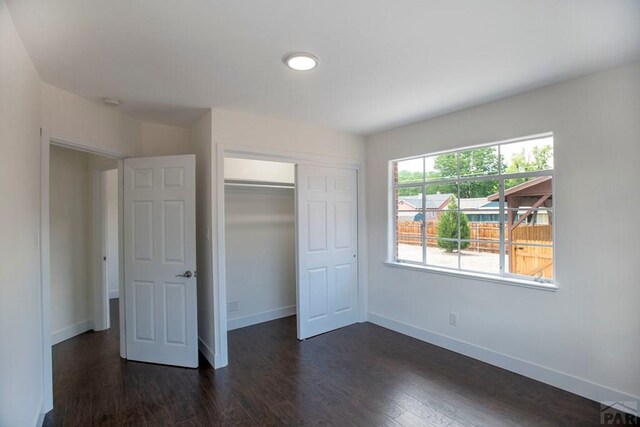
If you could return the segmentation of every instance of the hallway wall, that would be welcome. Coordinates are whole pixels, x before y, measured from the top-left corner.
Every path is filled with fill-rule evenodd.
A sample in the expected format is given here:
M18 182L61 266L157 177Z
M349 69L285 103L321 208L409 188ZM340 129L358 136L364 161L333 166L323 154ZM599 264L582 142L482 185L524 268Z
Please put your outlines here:
M90 260L93 236L91 215L92 193L92 182L88 155L78 151L52 146L50 153L50 223L51 263L52 343L54 344L93 328L93 287Z

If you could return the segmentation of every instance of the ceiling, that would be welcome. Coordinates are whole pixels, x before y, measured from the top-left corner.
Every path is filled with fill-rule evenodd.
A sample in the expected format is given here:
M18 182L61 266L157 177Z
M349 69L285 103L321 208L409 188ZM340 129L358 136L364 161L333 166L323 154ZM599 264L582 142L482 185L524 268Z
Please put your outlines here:
M220 108L308 122L350 132L366 134L475 105L640 58L640 0L225 0L7 0L13 19L43 81L89 98L111 97L122 99L122 111L147 120L188 126L205 108ZM320 57L319 68L306 74L286 69L281 60L288 51L308 51Z

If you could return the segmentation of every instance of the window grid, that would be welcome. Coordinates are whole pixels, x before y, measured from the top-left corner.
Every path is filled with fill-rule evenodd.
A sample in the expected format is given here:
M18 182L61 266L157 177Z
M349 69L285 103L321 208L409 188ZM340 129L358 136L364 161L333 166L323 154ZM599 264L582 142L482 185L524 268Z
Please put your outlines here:
M512 241L508 241L505 230L505 216L509 210L519 210L515 208L510 209L505 206L505 180L523 178L551 177L552 183L552 198L554 191L554 169L549 169L536 171L509 173L503 170L502 155L501 150L503 145L515 142L511 141L505 143L473 148L490 148L497 147L498 163L497 174L485 175L461 176L460 165L460 153L471 148L466 148L455 151L456 157L456 178L431 179L427 177L426 158L435 156L434 153L401 160L392 161L394 177L392 181L394 198L393 202L394 210L394 261L398 262L455 270L448 267L442 267L429 263L427 240L457 241L457 270L473 273L477 270L467 270L462 268L461 259L462 241L469 242L482 242L477 239L462 239L461 232L461 213L473 209L462 209L460 201L461 199L460 184L464 182L498 180L499 252L499 276L519 278L528 277L511 273L506 269L506 247L517 245ZM405 188L417 188L421 187L422 199L422 206L420 210L424 223L421 230L422 248L422 262L399 258L397 237L399 232L397 209L398 190ZM427 237L427 212L439 210L427 208L427 187L443 184L456 184L457 210L457 238ZM422 181L400 183L398 179L398 162L422 158ZM544 247L555 249L555 243L553 240L551 244L517 243L518 246ZM540 276L533 279L541 283L552 283L555 278L555 271L552 279L545 279ZM534 210L544 210L550 213L554 212L554 205L550 207L540 207ZM553 250L553 257L555 262L555 250ZM522 139L517 142L527 141L527 139ZM551 234L555 239L555 231ZM534 140L539 138L530 138Z

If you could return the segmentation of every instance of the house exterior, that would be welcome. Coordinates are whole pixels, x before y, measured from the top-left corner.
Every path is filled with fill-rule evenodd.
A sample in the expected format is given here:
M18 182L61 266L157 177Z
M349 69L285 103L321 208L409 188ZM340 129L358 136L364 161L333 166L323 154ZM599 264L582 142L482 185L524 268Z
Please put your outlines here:
M499 222L498 201L488 201L487 198L464 198L459 200L460 208L467 216L470 222ZM422 195L409 196L399 197L397 205L398 221L422 221L422 204L423 200ZM426 216L427 222L432 221L437 221L442 213L441 211L445 209L453 197L451 193L429 195L426 196Z
M464 198L459 201L461 211L465 214L470 222L499 222L499 205L498 201L488 201L487 198Z
M418 195L408 196L402 196L398 198L397 209L398 221L422 221L422 216L423 194ZM427 221L437 221L437 220L441 214L441 210L445 209L454 195L450 193L440 194L426 195L425 199L427 212L426 210Z

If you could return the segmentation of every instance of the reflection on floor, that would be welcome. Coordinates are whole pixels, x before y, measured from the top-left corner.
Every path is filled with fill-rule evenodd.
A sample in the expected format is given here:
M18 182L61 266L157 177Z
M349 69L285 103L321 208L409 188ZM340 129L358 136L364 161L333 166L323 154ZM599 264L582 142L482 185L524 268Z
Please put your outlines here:
M599 404L526 378L367 323L354 325L301 342L295 339L295 317L290 317L229 332L230 363L228 367L214 371L202 357L200 369L187 369L124 361L119 356L117 300L111 300L112 329L102 332L89 332L54 346L54 411L47 415L44 425L285 425L318 424L342 426L412 425L441 426L480 425L488 426L513 425L569 425L600 424Z

